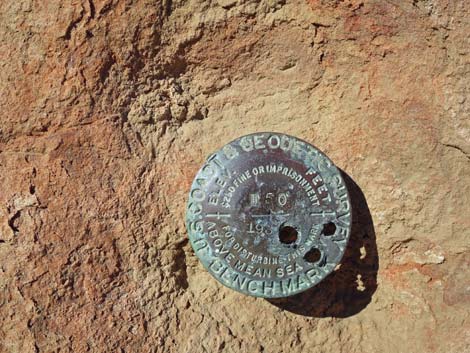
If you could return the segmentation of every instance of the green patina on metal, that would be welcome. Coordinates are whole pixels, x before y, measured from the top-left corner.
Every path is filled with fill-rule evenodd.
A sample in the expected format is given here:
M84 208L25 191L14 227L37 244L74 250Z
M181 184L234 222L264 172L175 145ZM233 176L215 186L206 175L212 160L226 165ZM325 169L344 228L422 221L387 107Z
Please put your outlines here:
M187 206L186 223L192 247L206 269L220 282L226 286L252 296L269 298L286 297L303 291L317 284L335 269L342 257L348 242L351 226L351 206L347 189L339 171L326 155L306 142L291 136L279 133L264 132L243 136L229 143L210 156L198 172L191 187Z

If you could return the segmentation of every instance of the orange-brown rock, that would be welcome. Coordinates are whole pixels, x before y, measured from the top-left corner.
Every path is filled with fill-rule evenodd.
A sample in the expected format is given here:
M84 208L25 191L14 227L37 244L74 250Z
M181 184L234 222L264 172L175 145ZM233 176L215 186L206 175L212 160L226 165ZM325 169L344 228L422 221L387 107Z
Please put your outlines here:
M0 352L349 352L436 352L470 353L470 44L470 4L464 0L314 0L306 1L264 0L91 0L63 1L4 0L0 2L0 312ZM184 223L186 197L193 176L208 154L242 134L273 130L301 137L327 153L346 174L355 209L352 240L341 267L313 290L286 300L269 301L247 297L223 287L204 271L188 243Z

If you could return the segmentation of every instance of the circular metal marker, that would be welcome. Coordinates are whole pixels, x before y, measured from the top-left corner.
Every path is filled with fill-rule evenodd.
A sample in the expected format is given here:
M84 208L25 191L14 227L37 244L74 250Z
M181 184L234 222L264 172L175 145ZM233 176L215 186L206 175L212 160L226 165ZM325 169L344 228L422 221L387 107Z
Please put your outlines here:
M304 141L284 134L266 132L243 136L229 143L208 158L195 177L189 195L186 224L193 249L207 270L221 283L233 289L252 296L269 298L286 297L303 291L317 284L333 270L341 259L349 239L351 223L351 209L348 191L339 171L324 153Z

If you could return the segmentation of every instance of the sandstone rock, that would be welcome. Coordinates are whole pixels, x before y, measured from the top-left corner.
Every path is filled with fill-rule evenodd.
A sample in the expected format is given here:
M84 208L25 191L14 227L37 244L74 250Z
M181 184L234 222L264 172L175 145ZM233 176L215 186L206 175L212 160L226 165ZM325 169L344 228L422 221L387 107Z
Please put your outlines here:
M0 352L333 352L466 352L470 350L469 258L470 254L470 102L469 3L465 0L388 1L282 1L265 0L117 1L113 0L51 1L3 0L0 4L0 249ZM272 302L242 296L218 284L202 268L187 241L184 220L186 196L194 174L209 153L242 134L271 130L302 137L327 153L348 176L355 209L354 232L348 252L338 269L316 288L298 297Z

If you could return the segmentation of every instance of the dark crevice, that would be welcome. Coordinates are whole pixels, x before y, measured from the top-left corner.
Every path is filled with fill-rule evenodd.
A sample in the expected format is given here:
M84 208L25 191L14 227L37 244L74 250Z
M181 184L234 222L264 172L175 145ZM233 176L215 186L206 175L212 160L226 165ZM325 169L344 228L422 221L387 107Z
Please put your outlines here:
M21 213L21 211L18 211L9 219L8 224L12 230L16 233L20 230L19 229L15 224L15 221L20 217Z
M108 77L109 77L112 66L117 62L112 54L110 55L109 55L107 59L103 65L99 72L100 80L103 84L105 82Z
M95 11L95 6L92 0L88 0L89 5L90 9L90 17L92 20L95 16L96 10Z
M453 149L455 149L462 153L466 158L470 160L470 155L463 150L463 149L456 145L450 144L443 144L444 146L449 147Z
M71 22L67 28L63 37L64 39L69 40L71 39L71 35L73 30L76 28L83 18L84 17L84 13L83 8L81 12L80 11L80 16L75 20Z
M328 28L332 26L325 24L317 22L313 22L312 25L313 25L315 29L322 27L323 28Z
M165 16L168 17L171 15L172 11L172 0L166 0L165 3Z
M112 10L115 6L116 5L112 3L114 2L109 2L102 7L99 12L99 16L101 16Z

